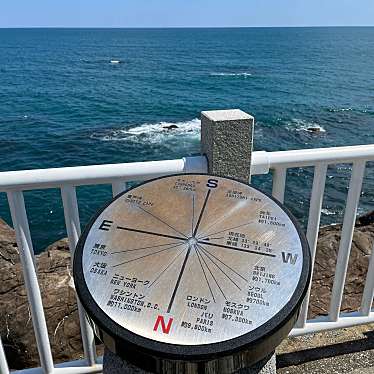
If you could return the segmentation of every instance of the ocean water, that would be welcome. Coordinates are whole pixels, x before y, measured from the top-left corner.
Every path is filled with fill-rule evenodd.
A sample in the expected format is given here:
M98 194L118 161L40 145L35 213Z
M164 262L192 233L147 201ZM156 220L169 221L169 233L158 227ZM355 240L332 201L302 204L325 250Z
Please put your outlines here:
M237 29L0 29L0 171L179 158L199 153L200 125L199 114L202 110L240 108L256 117L254 149L269 151L365 144L374 143L374 28L241 28ZM59 192L55 190L27 192L25 196L33 241L37 252L52 242L66 235ZM342 222L351 165L338 165L329 168L321 223ZM287 183L286 203L305 226L307 216L313 169L289 169ZM79 206L82 224L111 196L110 187L78 187ZM374 208L374 167L369 163L359 209L360 214ZM271 179L268 175L252 179L255 185L269 192ZM0 195L0 216L10 222L5 193ZM163 128L172 123L179 127L169 132ZM310 126L321 128L317 134L307 130ZM111 65L113 59L122 63Z

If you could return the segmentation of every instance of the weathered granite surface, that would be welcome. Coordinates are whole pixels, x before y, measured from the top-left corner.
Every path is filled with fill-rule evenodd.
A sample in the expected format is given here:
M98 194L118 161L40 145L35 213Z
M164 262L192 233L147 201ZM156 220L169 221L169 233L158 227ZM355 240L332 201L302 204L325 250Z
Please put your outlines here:
M48 247L46 251L36 257L39 277L53 355L56 362L73 359L82 358L82 345L80 339L79 322L70 266L70 256L66 239L62 239ZM0 287L0 332L11 368L17 369L39 365L37 352L22 274L14 232L5 222L0 219ZM341 225L333 225L321 228L317 251L310 303L309 318L322 314L327 314L328 310L340 235ZM352 311L359 309L370 254L373 246L374 238L374 211L357 219L343 302L343 310Z
M209 173L215 175L231 177L247 184L250 179L250 170L253 141L253 134L254 118L248 114L238 109L226 110L203 111L201 114L201 153L207 156Z

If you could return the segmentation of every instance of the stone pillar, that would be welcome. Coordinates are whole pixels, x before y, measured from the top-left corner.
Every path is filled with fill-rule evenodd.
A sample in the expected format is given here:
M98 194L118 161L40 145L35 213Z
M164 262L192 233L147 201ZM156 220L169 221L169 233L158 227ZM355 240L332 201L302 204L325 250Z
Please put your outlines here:
M224 177L230 177L245 183L250 183L251 173L251 156L253 148L254 117L238 109L226 110L204 111L201 114L201 148L202 154L206 155L208 162L208 173ZM272 374L276 373L276 359L275 353L249 368L242 369L237 373L244 374Z
M230 177L245 183L250 183L250 171L253 136L254 118L248 114L238 109L230 110L203 111L201 114L201 148L202 154L205 154L208 160L208 173L225 177Z
M251 158L253 139L254 118L248 114L238 109L228 110L207 111L201 112L201 145L202 153L206 155L208 162L208 173L224 177L230 177L245 183L250 183ZM149 374L149 373L127 362L105 348L103 363L103 374ZM236 374L276 374L276 365L275 354L272 354L251 367L240 369ZM185 371L174 370L174 372L187 373L199 372L193 369Z

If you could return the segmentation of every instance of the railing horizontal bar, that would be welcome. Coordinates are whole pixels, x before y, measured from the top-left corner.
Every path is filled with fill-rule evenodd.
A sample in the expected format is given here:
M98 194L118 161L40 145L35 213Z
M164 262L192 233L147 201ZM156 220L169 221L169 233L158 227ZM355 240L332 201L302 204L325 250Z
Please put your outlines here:
M374 310L367 316L363 316L360 312L344 313L340 314L338 321L331 321L328 316L321 317L311 320L307 322L304 328L295 328L291 330L289 336L299 336L318 332L331 330L351 327L359 325L369 324L374 322Z
M73 367L55 368L52 374L89 374L102 373L103 369L102 365L100 364L96 364L98 365L91 366ZM40 368L34 368L15 371L14 371L10 374L44 374L44 373L43 369L39 367ZM68 361L67 364L69 363Z
M68 368L56 368L53 374L85 374L102 373L103 370L102 365L96 365L94 366L82 367L78 368L74 367Z
M351 163L355 161L362 160L367 161L374 160L374 144L364 145L341 147L306 149L271 152L267 152L269 168L275 168L285 166L289 168L298 167L312 166L323 161L328 164L345 163ZM256 152L254 152L253 162L256 162Z
M356 218L357 209L361 192L363 178L365 170L365 161L356 161L353 164L347 199L344 216L338 253L331 299L330 305L329 316L330 320L337 321L340 311L344 288L350 253Z
M179 173L207 173L207 162L203 155L176 160L172 160L59 168L4 172L0 173L0 191L8 192L8 198L17 237L17 243L21 251L21 258L32 315L41 361L42 368L27 369L14 372L23 374L50 373L72 374L97 373L102 372L102 364L95 364L89 353L88 360L60 363L54 369L39 287L34 266L30 267L34 260L31 241L23 198L22 190L53 188L62 188L65 212L66 223L70 244L74 248L80 232L78 211L74 186L96 184L112 184L113 196L124 190L126 181L151 179L163 175ZM251 174L267 174L270 169L274 169L274 179L273 194L283 202L287 168L311 166L317 166L315 172L325 176L325 169L329 164L344 163L354 163L351 179L340 245L345 250L339 250L337 270L329 316L307 321L303 328L294 328L289 335L294 336L370 323L374 323L374 313L370 306L373 295L374 262L372 254L360 312L345 314L339 314L346 273L352 237L355 217L366 161L374 161L374 144L359 146L295 150L276 152L257 151L252 154ZM320 214L320 205L323 194L320 184L314 198L312 191L313 208L309 218L311 227L307 233L309 243L315 243L317 239ZM0 358L0 371L5 361ZM302 319L305 324L306 313ZM82 336L89 335L82 332Z
M273 170L273 179L272 194L274 198L275 198L282 203L283 203L284 199L286 182L287 170L288 169L281 167L283 168L277 168Z
M69 361L61 363L55 365L55 370L54 368L53 374L67 374L65 373L71 374L102 373L102 365L103 357L101 356L97 358L97 364L93 366L87 366L87 361L83 360ZM38 367L39 368L32 368L13 371L12 374L44 374L42 368Z
M180 173L207 172L207 164L205 156L195 156L176 160L153 161L129 163L82 166L73 167L42 169L2 172L0 174L0 191L40 189L49 188L59 188L65 184L76 186L80 185L101 184L110 184L117 179L124 181L135 180L144 180L159 177L157 176Z
M117 179L124 181L137 180L144 180L175 173L207 172L207 164L205 156L194 156L176 160L151 161L130 163L82 166L72 167L0 172L0 191L8 191L13 189L22 190L50 188L58 188L65 184L77 185L104 184L110 184ZM273 152L257 151L252 154L251 170L253 175L260 174L267 174L269 170L281 167L291 168L296 167L312 166L323 161L328 164L343 163L349 163L359 160L374 160L374 144L356 146L308 149Z
M40 360L40 362L45 374L49 374L53 372L53 361L48 334L47 326L44 313L41 294L38 282L34 261L34 257L24 200L23 193L16 191L8 193L8 200L13 223L15 229L17 245L19 250L25 286L29 303Z
M310 249L312 265L311 273L313 274L314 264L320 223L321 211L324 194L325 184L328 164L322 163L315 167L312 190L310 201L309 214L307 228L307 233L306 235ZM311 279L307 293L303 303L301 309L298 321L296 325L298 327L304 327L307 317L308 309L312 280Z
M372 252L370 258L369 266L368 271L366 276L366 280L361 303L360 312L365 315L367 315L370 313L373 301L374 293L374 243L373 245Z
M71 262L73 265L73 259L76 245L79 239L81 232L79 214L77 201L75 187L69 186L61 187L61 192L63 203L65 221L68 237L71 256ZM85 315L84 310L77 296L77 302L81 333L84 353L89 365L93 366L96 362L96 352L94 334Z
M1 335L0 337L0 373L3 374L9 374L9 369L8 367L6 358L5 353L1 339Z

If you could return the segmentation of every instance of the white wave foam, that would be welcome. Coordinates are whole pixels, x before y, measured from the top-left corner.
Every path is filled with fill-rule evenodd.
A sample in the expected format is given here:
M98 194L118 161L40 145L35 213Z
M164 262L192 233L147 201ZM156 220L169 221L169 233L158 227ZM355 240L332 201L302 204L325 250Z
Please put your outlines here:
M353 109L349 107L350 108L332 108L328 110L331 112L343 112L352 111Z
M320 125L318 123L305 121L306 120L297 119L293 119L291 125L290 123L287 127L292 130L301 131L311 133L326 133L326 130Z
M91 138L98 139L104 141L128 141L158 143L174 137L190 137L194 138L199 136L201 124L199 119L196 118L189 121L179 122L170 122L148 123L129 128L115 129L108 130L101 132L96 132L91 135Z
M327 208L323 208L322 210L321 208L321 212L325 215L329 215L327 216L332 215L336 215L336 212L328 209Z
M214 72L209 74L212 76L242 76L246 77L248 76L252 76L252 74L248 72L241 72L237 73L229 72Z

